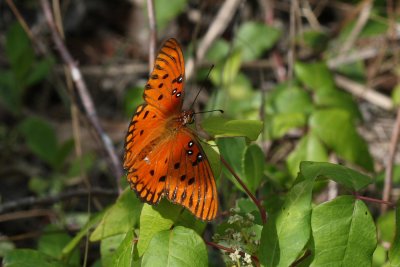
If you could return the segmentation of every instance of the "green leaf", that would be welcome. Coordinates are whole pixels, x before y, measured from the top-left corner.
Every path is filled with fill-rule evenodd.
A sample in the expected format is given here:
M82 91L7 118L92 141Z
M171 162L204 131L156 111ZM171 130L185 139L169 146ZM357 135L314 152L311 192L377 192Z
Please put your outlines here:
M201 267L208 266L208 257L205 244L201 237L197 235L197 233L191 229L186 228L178 226L173 229L159 232L153 237L146 252L143 256L142 267L153 266L177 267L184 266Z
M6 109L15 114L17 114L20 112L21 104L21 88L17 83L16 79L11 71L3 70L0 73L0 102Z
M328 155L326 149L320 140L316 135L311 132L302 137L295 149L291 152L287 158L286 163L290 173L294 178L299 170L301 160L302 161L328 161Z
M270 104L274 111L274 113L300 113L309 114L313 109L312 101L309 95L306 91L301 89L296 86L291 85L283 88L279 88L275 94Z
M125 95L124 98L124 109L126 116L130 117L134 116L136 108L143 102L143 96L142 98L143 92L143 87L134 87L127 90Z
M371 266L373 253L376 247L377 243L376 229L371 215L365 204L361 200L356 200L351 196L340 196L333 200L319 205L313 209L311 220L312 229L315 247L315 256L311 266L326 266L334 262L338 266Z
M242 160L246 147L245 138L219 138L217 142L221 155L239 177L244 177L244 171L242 168ZM229 178L235 185L239 189L243 190L241 186L226 167L224 165L222 169L225 176Z
M311 179L306 179L294 185L286 197L284 204L278 213L271 216L262 231L260 247L260 259L261 263L267 266L289 266L301 253L308 241L310 236L311 197L314 181Z
M126 234L124 239L123 240L120 245L112 255L111 262L112 262L111 266L116 267L130 267L139 266L140 264L137 254L135 257L135 244L133 241L134 237L133 232L133 230L129 230Z
M142 205L141 201L137 198L134 192L127 188L119 197L114 205L106 211L102 220L90 237L90 241L97 241L118 234L125 233L133 228L137 225L139 221L139 217Z
M399 84L394 87L392 91L392 96L391 94L393 102L396 106L400 106L400 84Z
M315 162L303 161L300 166L300 171L304 177L309 178L315 179L320 178L330 179L351 189L358 191L363 188L372 183L372 179L368 176L355 171L344 166L334 164L325 162Z
M395 217L396 222L395 223L396 225L395 236L391 245L391 247L389 251L389 260L392 267L399 267L400 265L400 210L399 206L400 202L398 202L397 205Z
M238 137L243 136L253 141L256 140L261 132L263 125L262 121L256 120L229 120L222 117L208 117L203 121L202 126L206 132L212 135L216 138L225 137Z
M103 266L112 266L112 265L114 261L113 255L114 257L115 253L121 245L125 239L126 233L122 233L124 234L119 234L109 237L102 239L100 244L101 264ZM133 230L128 230L131 231Z
M336 88L332 73L328 68L324 62L308 63L296 62L294 68L296 76L302 83L315 91L324 90L332 90Z
M271 116L270 120L270 124L265 125L269 128L271 138L276 139L282 137L291 130L297 128L305 126L307 122L307 118L305 114L303 113L280 113L282 114L278 114Z
M243 166L245 182L249 189L254 193L257 189L261 182L263 176L265 159L264 154L260 147L256 144L252 144L246 148L245 153L243 159Z
M15 244L11 241L7 240L4 240L0 241L0 257L3 258L8 253L13 250L15 250Z
M202 235L207 225L207 222L200 220L197 218L190 212L186 209L184 209L184 210L177 221L175 225L178 226L178 225L181 226L188 228L190 228L195 231L200 235Z
M239 72L241 65L242 61L241 52L239 51L234 51L224 62L224 64L217 64L214 69L210 74L210 79L215 85L220 86L227 88L232 85L234 85L234 82Z
M146 251L150 242L154 235L161 231L165 230L170 229L175 222L179 216L182 209L181 205L175 205L171 203L166 199L162 199L160 203L156 206L152 206L147 204L144 204L140 218L140 231L139 240L137 245L139 256L142 256Z
M80 243L80 242L88 233L90 229L100 222L104 215L104 211L96 214L88 221L85 225L74 237L69 243L65 245L62 251L63 256L70 254Z
M48 74L51 68L55 63L55 60L50 57L35 63L31 70L27 75L26 82L25 80L25 85L28 86L32 85L44 79Z
M172 0L168 1L160 0L156 0L154 3L155 5L156 21L159 32L160 31L167 27L167 26L171 20L178 16L183 11L186 6L187 2L186 0Z
M222 39L217 39L208 50L206 54L206 57L209 61L213 62L217 62L222 60L226 58L230 50L230 46L228 42Z
M396 229L395 220L396 222L395 216L395 212L396 211L392 210L385 213L378 217L376 224L377 226L380 239L383 242L392 242L395 236Z
M375 267L388 266L384 264L387 262L387 252L385 248L380 244L378 243L373 255L372 266ZM393 267L394 267L394 265L390 265Z
M19 23L14 23L8 30L6 38L6 42L5 49L7 57L9 60L12 67L12 70L18 83L22 85L22 88L25 81L26 75L28 75L34 60L34 52L29 39L25 32Z
M248 61L258 59L266 51L276 44L282 32L278 29L267 25L263 23L255 22L245 22L239 28L234 41L234 47L242 50L243 54L243 60Z
M314 96L314 101L317 106L323 108L337 108L342 109L346 111L354 118L358 120L362 120L362 116L355 101L353 99L351 95L345 92L337 90L322 90L317 92Z
M304 41L304 44L317 52L322 51L325 49L328 43L329 39L328 35L326 33L319 31L315 31L309 30L304 32L302 36L301 41Z
M370 171L373 171L373 163L372 158L368 150L368 146L362 138L357 132L351 117L348 112L338 109L327 109L325 110L320 110L313 113L310 119L310 126L312 130L327 146L335 151L342 158L358 165Z
M61 259L63 247L70 242L71 238L67 233L61 230L58 226L53 225L49 225L45 227L44 234L39 238L38 243L38 251L39 251L57 259ZM73 253L69 255L67 262L74 265L78 265L80 260L79 252L80 251L76 249Z
M70 266L66 264L45 254L35 250L29 249L17 249L9 252L4 258L2 263L4 267L33 267L37 266L44 267L63 267Z
M29 147L38 157L47 163L54 167L56 166L56 156L58 152L58 147L55 132L52 126L44 120L38 117L29 117L23 121L19 127L20 130L24 136Z

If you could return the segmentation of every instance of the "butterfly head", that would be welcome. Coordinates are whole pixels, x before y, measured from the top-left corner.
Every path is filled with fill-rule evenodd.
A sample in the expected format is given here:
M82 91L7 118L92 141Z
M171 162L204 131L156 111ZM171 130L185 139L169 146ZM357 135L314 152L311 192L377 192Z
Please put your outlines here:
M182 111L182 112L178 120L183 124L181 125L192 124L194 121L194 111L192 110L188 110L186 111Z

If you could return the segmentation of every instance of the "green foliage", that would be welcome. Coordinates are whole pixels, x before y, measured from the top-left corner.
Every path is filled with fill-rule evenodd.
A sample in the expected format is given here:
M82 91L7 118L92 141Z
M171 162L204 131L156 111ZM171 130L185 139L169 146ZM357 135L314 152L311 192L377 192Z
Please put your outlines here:
M177 226L171 230L158 231L151 240L149 247L143 255L142 266L167 266L165 267L174 266L189 266L200 267L208 265L208 258L205 244L200 236L195 231L181 226Z
M154 1L156 17L156 22L158 26L161 30L167 26L169 22L183 11L187 3L187 0L173 0L169 1L157 0L155 1Z
M45 254L36 250L26 249L18 249L9 252L3 259L3 267L30 267L34 266L53 267L67 267L71 265L64 264L60 261Z
M396 267L400 266L400 210L398 206L397 206L395 214L395 236L394 236L391 248L389 251L389 259L391 266L396 266Z
M15 115L19 115L22 107L22 98L26 90L31 86L37 83L45 78L54 63L52 58L48 58L39 60L35 59L34 51L28 37L22 28L17 22L9 27L6 37L5 52L10 65L10 69L0 71L0 103L11 112Z
M125 233L134 227L138 224L142 203L133 195L131 191L127 189L120 196L114 205L107 210L104 215L101 221L92 234L91 233L90 240L92 241L96 241L112 236L120 234Z
M335 262L342 266L367 266L371 265L372 255L375 249L377 241L376 230L373 220L369 211L365 204L361 200L356 200L351 196L341 196L331 201L319 205L313 209L311 220L311 225L313 232L313 238L315 246L315 255L311 266L320 266Z
M243 61L247 61L254 60L258 58L266 51L272 47L278 40L281 34L281 31L273 27L268 26L262 23L252 22L247 22L242 24L239 28L234 41L234 47L241 50L243 54Z

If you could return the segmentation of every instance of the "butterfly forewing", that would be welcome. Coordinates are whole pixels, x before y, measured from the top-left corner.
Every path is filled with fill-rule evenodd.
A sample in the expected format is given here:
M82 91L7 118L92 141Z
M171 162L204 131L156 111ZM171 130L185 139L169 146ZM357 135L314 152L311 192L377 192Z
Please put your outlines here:
M158 54L153 71L147 84L143 96L145 103L139 106L132 118L125 141L124 168L128 171L127 176L128 181L141 199L151 204L159 203L160 197L164 196L174 203L179 203L188 209L197 217L204 220L211 220L215 218L218 206L217 194L214 176L207 158L200 145L195 133L185 125L189 120L185 120L187 113L192 114L191 112L183 112L182 107L184 91L184 64L183 55L178 42L174 39L169 39L164 44Z
M154 68L146 85L143 97L147 103L156 107L166 114L178 114L181 112L184 94L184 79L185 75L183 54L178 42L174 39L169 39L164 43L157 56L155 63Z

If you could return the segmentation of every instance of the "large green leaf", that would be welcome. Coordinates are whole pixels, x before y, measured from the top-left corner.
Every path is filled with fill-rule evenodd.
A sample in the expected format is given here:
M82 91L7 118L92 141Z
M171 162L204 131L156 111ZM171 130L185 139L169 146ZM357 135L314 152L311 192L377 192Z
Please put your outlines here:
M139 262L139 258L135 254L135 244L133 241L134 236L133 234L133 230L131 230L126 233L125 237L118 248L116 250L113 254L111 259L112 265L110 266L117 267L134 267L138 266Z
M371 215L365 204L361 200L356 200L351 196L341 196L331 201L321 204L313 209L311 220L312 230L315 247L315 255L311 266L371 266L373 253L377 243L376 229Z
M260 147L256 144L252 144L246 148L245 153L243 159L243 166L245 182L249 189L254 193L257 189L262 179L264 171L264 165L265 161L264 154Z
M389 260L392 267L399 267L400 265L400 208L399 206L400 202L397 203L396 214L396 225L395 236L391 245L391 248L389 252Z
M325 63L321 62L310 63L296 62L294 68L296 76L303 84L316 91L323 90L332 90L336 88L334 81L333 76L331 72L328 68Z
M9 252L4 258L2 263L4 267L32 267L36 266L47 267L64 267L71 266L64 263L45 254L35 250L27 249L17 249Z
M328 161L328 155L326 149L320 140L316 135L310 132L301 138L295 149L291 152L286 161L289 171L294 178L299 170L301 160L302 161Z
M310 179L310 178L314 179L321 178L330 179L349 188L357 191L365 187L371 183L372 179L368 176L355 171L344 166L334 164L325 162L312 162L306 161L301 163L300 167L300 171L303 176Z
M247 22L242 24L239 28L234 41L235 48L240 48L243 53L243 60L248 61L258 59L262 54L273 46L278 40L282 32L278 29L267 25L263 23L255 22Z
M260 246L260 262L266 266L289 266L301 253L308 241L310 236L311 197L314 182L313 179L305 179L294 185L286 197L284 204L277 215L272 215L263 229Z
M148 249L143 256L142 265L144 267L162 266L167 267L184 267L188 266L195 267L201 267L208 266L208 257L205 244L201 237L193 230L180 226L178 226L173 229L159 232L153 237L149 245Z
M97 241L105 238L111 236L124 233L132 229L138 224L140 212L142 207L142 203L136 196L128 187L120 196L116 202L104 215L100 223L90 237L90 241Z
M310 119L310 126L312 130L328 147L332 149L341 157L351 162L359 165L367 170L372 171L373 169L373 163L372 158L368 150L368 146L362 138L357 132L352 119L348 112L340 109L326 109L324 110L320 110L313 113Z
M175 205L171 203L165 199L162 199L160 203L156 206L152 206L147 204L144 204L140 218L140 231L138 245L137 245L139 256L142 256L146 251L150 242L154 235L161 231L165 230L170 229L179 216L182 208L180 205Z
M263 125L262 121L256 120L229 120L222 117L208 117L203 121L202 126L206 132L212 135L216 138L223 137L237 137L242 136L246 137L251 140L256 140L261 132Z

